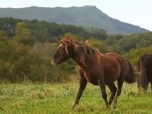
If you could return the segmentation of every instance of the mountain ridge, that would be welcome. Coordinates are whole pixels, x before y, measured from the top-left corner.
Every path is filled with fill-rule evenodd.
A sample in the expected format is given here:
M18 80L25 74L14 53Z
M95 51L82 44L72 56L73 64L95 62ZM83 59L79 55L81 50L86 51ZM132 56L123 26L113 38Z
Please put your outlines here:
M69 24L79 26L83 26L100 28L104 29L108 34L124 34L143 33L150 32L150 31L145 29L138 26L123 22L120 21L116 19L114 19L110 17L106 14L104 13L95 6L90 6L74 7L66 7L68 8L58 7L51 8L49 7L44 7L30 6L32 7L18 8L0 8L0 18L7 17L9 17L21 19L26 19L31 20L36 19L41 21L54 22L61 24Z

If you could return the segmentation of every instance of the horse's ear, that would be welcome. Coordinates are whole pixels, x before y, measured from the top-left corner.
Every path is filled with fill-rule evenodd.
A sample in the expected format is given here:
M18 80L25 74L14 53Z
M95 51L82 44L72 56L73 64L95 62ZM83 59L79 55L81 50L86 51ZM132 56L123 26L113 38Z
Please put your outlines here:
M66 39L64 43L66 43L66 45L71 45L74 49L74 51L76 51L78 47L76 43L72 38L68 36L67 38L66 36Z
M61 39L62 38L58 37L58 41L61 41Z

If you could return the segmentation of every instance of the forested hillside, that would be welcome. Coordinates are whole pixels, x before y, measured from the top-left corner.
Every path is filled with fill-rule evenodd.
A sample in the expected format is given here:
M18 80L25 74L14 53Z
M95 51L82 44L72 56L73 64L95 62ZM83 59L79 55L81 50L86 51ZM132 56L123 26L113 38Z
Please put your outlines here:
M67 62L55 67L51 65L51 59L58 45L58 37L64 38L65 36L69 36L75 39L83 42L86 40L88 41L87 44L99 49L103 54L110 51L114 51L119 53L128 58L135 65L137 60L139 56L145 53L152 53L152 46L151 48L152 40L152 33L141 34L121 35L107 35L105 30L93 28L87 27L89 28L78 27L70 25L51 23L43 21L34 20L30 20L32 21L9 18L1 18L0 21L0 80L6 82L21 82L26 81L39 82L56 82L69 81L73 75L73 74L77 75L77 69L75 63L71 60L67 61Z
M108 34L127 34L140 33L144 33L149 32L149 31L145 29L138 26L123 22L120 21L112 18L94 6L86 6L82 7L72 7L66 8L58 7L52 8L36 7L18 8L0 8L0 18L9 17L20 19L34 20L35 19L40 20L38 21L54 22L62 24L62 23L69 24L77 26L80 26L100 28L104 29L107 33Z
M39 21L35 19L30 21L26 20L17 19L9 18L0 18L0 30L2 30L6 32L8 36L9 37L13 37L15 34L16 28L16 24L19 27L24 28L24 27L28 28L32 35L34 35L38 41L43 42L49 41L52 42L57 41L57 37L63 36L63 35L67 33L71 33L75 35L85 37L83 38L88 38L95 37L99 39L105 40L107 36L106 32L102 29L99 29L91 27L77 27L73 25L59 24L52 22Z

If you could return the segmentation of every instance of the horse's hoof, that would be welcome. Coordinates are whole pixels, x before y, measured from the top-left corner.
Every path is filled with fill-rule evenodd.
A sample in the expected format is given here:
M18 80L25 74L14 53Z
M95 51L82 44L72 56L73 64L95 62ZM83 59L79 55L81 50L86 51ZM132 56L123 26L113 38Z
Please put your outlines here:
M113 105L113 108L116 109L116 105Z
M72 107L72 111L77 105L79 104L74 104Z
M107 105L107 109L110 109L110 105Z

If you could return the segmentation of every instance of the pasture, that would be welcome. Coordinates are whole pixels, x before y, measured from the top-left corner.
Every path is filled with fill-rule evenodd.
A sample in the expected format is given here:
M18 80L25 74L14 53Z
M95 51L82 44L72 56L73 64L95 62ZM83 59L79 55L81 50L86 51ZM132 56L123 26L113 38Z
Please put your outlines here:
M74 102L78 88L79 84L80 83L76 82L75 83L53 84L36 83L36 84L31 83L13 84L8 84L0 83L0 114L152 114L152 93L149 86L147 93L143 94L144 93L139 93L137 87L137 83L131 84L124 83L123 87L122 88L122 93L118 99L117 109L109 108L111 109L106 109L106 107L102 98L101 97L101 92L99 88L99 86L95 86L91 84L88 83L88 84L81 98L79 105L72 110L72 106ZM107 94L109 98L109 90L107 87Z

